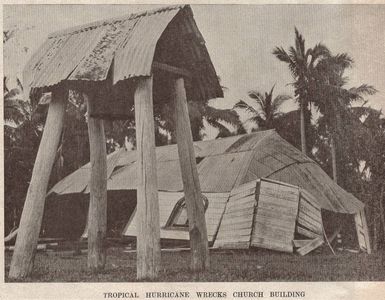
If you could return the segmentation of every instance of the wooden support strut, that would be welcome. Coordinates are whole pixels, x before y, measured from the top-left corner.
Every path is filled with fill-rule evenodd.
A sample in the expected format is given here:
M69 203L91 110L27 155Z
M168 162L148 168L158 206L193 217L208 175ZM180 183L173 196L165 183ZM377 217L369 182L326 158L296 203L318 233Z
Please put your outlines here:
M208 242L206 224L204 212L204 206L202 198L199 179L197 170L191 130L187 104L186 94L183 77L174 80L174 99L175 111L176 137L178 148L179 157L187 209L189 223L190 239L190 243L192 254L192 270L195 272L203 271L209 267Z
M31 179L26 198L20 222L15 246L15 250L12 258L9 276L11 278L23 278L29 276L32 270L34 257L36 249L44 211L44 205L48 183L57 152L63 125L67 96L67 91L61 90L55 90L52 96L52 100L49 107L43 133L34 166Z
M153 81L153 77L146 77L139 80L137 86L135 93L135 120L136 124L137 160L137 176L138 180L137 195L137 218L138 222L137 247L137 280L143 280L148 279L152 280L158 277L160 262L160 234L159 207L157 181L156 163L155 140L152 91Z
M88 219L88 268L93 272L98 272L104 269L106 261L106 240L107 218L107 172L106 149L106 143L104 129L104 124L102 119L97 119L92 117L94 106L93 99L88 95L83 92L83 96L87 104L88 114L88 128L90 151L90 162L91 166L90 185L90 197Z

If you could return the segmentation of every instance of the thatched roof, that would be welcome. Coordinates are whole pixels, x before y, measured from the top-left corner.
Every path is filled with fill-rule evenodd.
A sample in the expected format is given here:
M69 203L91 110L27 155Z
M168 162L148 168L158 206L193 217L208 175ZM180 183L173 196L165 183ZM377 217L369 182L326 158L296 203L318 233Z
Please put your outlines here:
M332 211L344 213L354 213L359 211L365 206L362 202L336 184L321 168L318 164L303 154L297 149L283 139L273 130L269 130L249 134L214 140L194 142L194 148L198 163L198 172L202 191L220 193L229 192L234 188L242 184L261 178L269 178L301 187L316 198L322 208ZM119 150L108 157L108 179L107 186L108 190L135 190L137 185L136 172L136 151ZM158 183L158 190L163 191L183 191L183 187L176 145L156 147ZM89 163L55 185L50 192L58 194L79 193L88 193L88 182L90 174Z
M128 112L128 104L132 104L135 87L135 79L144 76L149 76L160 71L154 70L153 63L162 63L186 70L191 76L186 85L188 99L194 101L206 101L213 98L223 97L223 93L213 66L206 48L204 40L194 20L192 11L189 5L177 5L97 22L64 30L51 34L27 64L24 70L24 85L29 88L46 92L60 85L73 89L82 90L86 89L96 92L99 102L104 102L97 106L95 115L112 115L123 118ZM163 72L160 76L154 76L154 102L167 100L170 96L170 89Z

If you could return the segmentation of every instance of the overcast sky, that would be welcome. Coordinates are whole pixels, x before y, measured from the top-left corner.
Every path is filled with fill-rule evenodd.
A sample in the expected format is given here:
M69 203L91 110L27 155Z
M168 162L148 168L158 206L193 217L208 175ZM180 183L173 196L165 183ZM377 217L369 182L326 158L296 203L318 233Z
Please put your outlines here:
M222 79L222 84L228 88L223 99L212 101L213 106L230 108L240 99L247 99L247 92L251 89L266 91L276 84L276 93L292 94L292 88L288 85L292 80L287 66L276 59L271 53L275 46L282 46L286 49L294 43L294 27L296 26L305 38L306 48L313 47L316 43L322 42L334 53L348 52L355 61L354 68L347 73L350 79L348 86L356 86L362 83L374 85L380 92L376 95L368 98L371 107L385 109L385 5L208 5L191 5L198 26L204 36L209 53L218 74ZM158 5L14 5L4 7L4 29L13 28L16 24L22 29L14 40L7 43L4 52L5 74L19 73L27 59L45 39L50 32L98 20L127 14L160 6ZM295 109L297 105L289 104L283 110Z

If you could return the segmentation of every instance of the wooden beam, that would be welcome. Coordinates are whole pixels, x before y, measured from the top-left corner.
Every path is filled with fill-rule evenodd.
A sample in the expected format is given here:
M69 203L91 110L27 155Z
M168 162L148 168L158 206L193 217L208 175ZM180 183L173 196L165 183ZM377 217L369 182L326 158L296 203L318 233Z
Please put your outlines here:
M197 169L189 117L186 95L183 78L179 78L174 81L174 101L175 111L176 137L178 148L179 157L187 209L189 223L190 241L192 253L192 271L197 272L202 271L209 267L208 242L204 208Z
M152 76L138 80L134 98L135 104L136 138L137 146L137 175L138 180L137 195L137 218L138 222L137 245L137 280L152 280L158 277L160 262L160 232L159 209L156 164L155 141L153 106L153 98L152 94L153 80Z
M297 253L298 253L302 256L303 256L309 253L322 245L325 242L322 240L323 239L318 237L312 240L309 240L309 242L301 248L297 249Z
M178 76L179 77L181 76L186 78L191 79L192 77L191 73L187 70L182 68L177 67L162 63L157 62L153 62L152 66L153 70L163 71L166 72L171 73Z
M366 216L365 210L363 209L360 213L362 221L364 236L365 236L365 240L367 252L369 254L371 254L372 250L371 249L370 239L369 230L367 225Z
M87 260L88 268L93 272L99 272L104 269L106 261L106 238L107 216L107 177L106 144L103 120L90 117L93 113L94 109L94 103L92 98L84 92L83 96L87 104L88 114L88 130L90 150L90 162L91 166L90 185L90 196L88 220L88 262Z
M49 107L43 133L34 166L19 226L14 253L12 258L9 277L14 279L28 277L32 271L34 256L41 227L44 210L44 206L48 183L56 155L62 131L67 97L67 91L61 90L55 90L52 96L52 100Z

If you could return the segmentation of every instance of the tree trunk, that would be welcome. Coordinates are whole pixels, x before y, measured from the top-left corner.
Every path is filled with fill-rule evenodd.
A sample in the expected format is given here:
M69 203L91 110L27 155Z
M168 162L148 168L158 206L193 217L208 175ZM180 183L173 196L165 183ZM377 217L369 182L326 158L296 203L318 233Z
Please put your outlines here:
M189 223L190 238L190 242L192 254L192 270L195 272L203 271L209 267L208 242L206 225L204 207L196 164L196 160L193 146L193 142L188 111L186 95L183 78L179 78L174 83L174 100L175 110L176 136L178 147L179 158L182 176Z
M373 251L377 251L378 247L378 228L377 224L378 218L378 210L376 198L377 198L375 195L371 194L371 203L375 204L374 205L372 213L373 229L373 242L372 247L373 245Z
M142 79L138 82L134 97L135 101L136 142L137 142L137 175L138 180L137 195L138 232L137 237L137 279L142 280L148 279L152 280L158 277L160 262L160 234L159 207L157 181L154 124L152 91L153 81L152 77Z
M383 203L384 187L383 185L381 188L381 191L379 201L380 215L383 228L383 240L385 244L385 219Z
M302 153L306 155L307 153L306 137L305 118L305 109L304 100L301 99L300 108L300 123L301 143L301 147Z
M337 160L336 149L336 145L334 137L331 137L331 152L332 162L333 180L336 184L337 182Z
M106 144L103 120L92 117L94 106L93 99L84 93L83 96L87 104L88 114L88 128L90 151L90 162L91 166L90 183L90 196L88 220L88 268L93 272L99 272L104 269L106 261L106 238L107 216L107 173Z
M32 270L34 258L41 226L44 210L44 206L48 183L54 162L62 131L67 97L67 92L63 90L56 90L53 93L47 116L43 133L34 166L19 226L14 253L12 258L9 276L11 278L23 278L29 276Z

